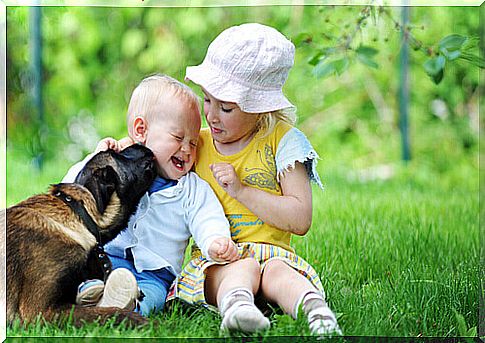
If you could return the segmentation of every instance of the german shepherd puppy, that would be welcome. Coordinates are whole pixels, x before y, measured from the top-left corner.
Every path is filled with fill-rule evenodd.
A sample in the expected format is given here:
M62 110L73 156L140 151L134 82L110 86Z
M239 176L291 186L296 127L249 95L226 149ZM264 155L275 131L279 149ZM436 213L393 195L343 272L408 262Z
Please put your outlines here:
M118 154L111 150L98 153L87 163L76 178L76 183L68 183L52 185L46 194L35 195L6 210L7 222L7 319L10 323L14 318L19 317L22 322L29 322L36 318L39 313L48 320L54 320L65 315L72 315L74 325L82 325L82 321L92 321L98 319L103 323L117 313L115 322L119 323L126 317L131 324L145 323L145 319L136 313L114 308L82 307L74 305L78 284L87 279L98 278L102 279L109 273L110 262L100 247L114 238L127 224L130 215L134 212L141 197L148 189L155 177L154 155L149 149L140 145L132 145Z

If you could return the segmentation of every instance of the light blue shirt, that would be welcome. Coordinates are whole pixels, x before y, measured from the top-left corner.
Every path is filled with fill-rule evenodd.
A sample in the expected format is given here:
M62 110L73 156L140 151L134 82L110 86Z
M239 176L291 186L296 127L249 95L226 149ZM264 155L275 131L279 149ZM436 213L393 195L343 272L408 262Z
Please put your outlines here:
M166 267L170 268L176 275L180 273L182 267L185 251L191 236L201 249L203 255L210 260L208 253L209 246L217 237L230 237L230 229L222 207L215 194L207 182L192 172L179 179L176 185L149 194L147 191L140 201L135 212L129 219L128 227L110 242L105 245L105 251L112 255L126 258L126 249L131 249L135 267L138 272L145 270L154 270ZM94 155L90 155L70 169L62 182L73 182L78 173L86 163Z

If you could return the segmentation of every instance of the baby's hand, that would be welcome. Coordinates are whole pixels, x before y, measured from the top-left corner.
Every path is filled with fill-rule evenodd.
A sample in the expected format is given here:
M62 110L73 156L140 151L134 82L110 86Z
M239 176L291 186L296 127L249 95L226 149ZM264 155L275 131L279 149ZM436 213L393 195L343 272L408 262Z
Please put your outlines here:
M238 251L236 246L234 242L230 238L226 237L221 237L214 240L210 246L208 251L209 255L214 261L221 262L233 262L239 259Z
M240 181L233 166L228 163L217 163L215 164L211 164L210 167L214 177L220 186L232 197L236 199L244 187Z
M124 137L118 141L120 151L121 151L130 146L134 144L135 142L129 137Z
M119 152L125 148L133 144L132 138L128 137L123 138L118 141L115 139L111 137L107 137L107 138L102 139L98 144L96 148L95 153L97 153L101 151L107 151L105 150L111 149L117 152Z
M111 149L117 151L117 152L120 151L119 148L119 144L117 140L111 137L107 137L101 140L100 140L95 150L95 153L102 152L100 151L105 151Z

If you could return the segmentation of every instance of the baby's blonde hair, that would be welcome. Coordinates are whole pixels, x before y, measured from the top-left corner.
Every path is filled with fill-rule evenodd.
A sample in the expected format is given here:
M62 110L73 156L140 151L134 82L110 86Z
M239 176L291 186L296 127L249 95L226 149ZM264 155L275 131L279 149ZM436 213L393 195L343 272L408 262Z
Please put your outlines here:
M261 138L265 137L271 133L278 122L278 121L282 121L294 126L296 122L296 110L293 108L286 108L280 110L269 112L259 114L259 118L256 125L257 137Z
M129 103L127 115L127 126L130 137L132 137L133 124L135 117L139 116L145 118L147 122L152 122L158 119L160 115L159 110L167 99L178 97L178 99L187 101L191 108L197 110L200 114L200 102L198 97L190 87L171 77L163 74L156 74L147 77L142 80L133 92Z

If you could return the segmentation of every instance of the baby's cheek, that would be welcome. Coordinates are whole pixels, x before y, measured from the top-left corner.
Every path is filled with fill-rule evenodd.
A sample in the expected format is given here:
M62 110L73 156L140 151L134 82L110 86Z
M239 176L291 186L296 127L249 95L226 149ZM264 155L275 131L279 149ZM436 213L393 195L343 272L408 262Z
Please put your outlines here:
M190 160L190 168L192 168L195 162L197 155L197 151L196 147L191 147Z
M190 163L188 163L187 168L187 170L189 170L193 169L194 165L195 158L192 158Z

